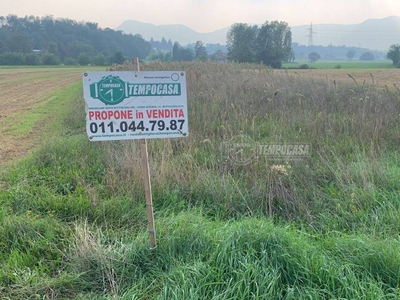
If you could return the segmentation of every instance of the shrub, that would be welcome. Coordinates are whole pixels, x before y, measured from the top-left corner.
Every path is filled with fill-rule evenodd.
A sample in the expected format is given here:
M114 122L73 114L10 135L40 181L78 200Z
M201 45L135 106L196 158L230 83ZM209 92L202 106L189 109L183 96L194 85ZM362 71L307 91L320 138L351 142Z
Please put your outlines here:
M373 61L375 58L373 53L369 52L366 52L362 54L359 58L359 60L366 61Z
M24 65L25 63L25 55L22 53L8 52L1 55L0 56L0 64L3 65Z
M59 57L54 54L50 53L46 53L42 55L42 60L41 60L43 65L56 65L60 64L60 60Z
M91 63L91 59L89 55L85 53L80 53L77 58L77 63L78 61L79 65L89 65Z
M303 64L299 66L298 69L310 69L309 65L307 64Z
M97 55L92 59L92 63L96 65L97 66L102 66L106 65L106 58L103 54L99 54Z
M25 64L28 65L39 65L40 61L40 57L36 54L32 53L33 54L26 54L25 57Z
M77 64L76 60L70 57L66 57L64 60L64 64L67 65L77 65Z

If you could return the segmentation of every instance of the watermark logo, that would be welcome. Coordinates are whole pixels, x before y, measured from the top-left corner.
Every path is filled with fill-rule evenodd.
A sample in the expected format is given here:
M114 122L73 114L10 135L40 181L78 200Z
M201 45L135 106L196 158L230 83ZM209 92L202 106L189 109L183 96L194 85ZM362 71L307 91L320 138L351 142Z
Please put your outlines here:
M230 140L228 142L224 142L222 146L222 151L225 156L232 161L237 164L244 165L251 163L257 156L257 144L249 137L245 135L239 135L234 137Z
M270 143L257 143L249 137L245 135L239 135L226 142L223 143L222 150L223 155L236 164L245 165L250 163L260 157L268 157L269 160L282 160L286 161L303 159L311 156L311 143L282 143L278 144Z

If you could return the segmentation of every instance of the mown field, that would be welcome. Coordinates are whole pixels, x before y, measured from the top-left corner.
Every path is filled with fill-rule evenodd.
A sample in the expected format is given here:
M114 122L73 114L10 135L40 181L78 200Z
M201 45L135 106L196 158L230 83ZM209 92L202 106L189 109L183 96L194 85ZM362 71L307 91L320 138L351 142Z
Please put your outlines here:
M148 141L158 248L150 250L147 230L146 208L138 141L90 142L85 133L85 117L81 83L74 80L43 94L44 101L30 110L43 112L37 136L33 134L37 125L26 131L16 129L25 127L8 116L0 119L3 131L16 140L31 139L38 145L24 158L14 163L1 172L0 199L0 295L6 299L400 299L400 181L399 126L400 92L356 79L348 81L346 71L340 83L330 77L301 76L295 73L269 70L261 66L205 63L141 64L141 70L183 70L187 72L190 135L186 138ZM225 144L239 135L245 136L261 144L284 144L307 143L312 146L311 156L296 160L273 160L267 156L258 156L247 164L239 164L225 154ZM384 78L374 71L374 82L384 82ZM126 70L132 68L127 64L118 68ZM50 77L63 76L63 70Z
M38 133L44 123L48 123L54 116L53 112L66 109L66 105L62 100L62 96L58 97L53 93L57 90L62 90L68 86L80 80L82 75L82 68L54 68L44 67L40 68L14 67L0 67L0 88L1 92L0 99L1 108L0 113L0 169L7 163L23 156L34 144L35 138L39 137Z

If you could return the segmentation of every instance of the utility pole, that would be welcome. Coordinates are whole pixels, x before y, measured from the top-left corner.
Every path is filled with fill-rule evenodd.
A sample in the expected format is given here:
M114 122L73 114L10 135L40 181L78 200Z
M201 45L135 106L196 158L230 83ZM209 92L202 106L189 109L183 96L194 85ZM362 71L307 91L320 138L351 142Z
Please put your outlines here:
M309 37L308 46L313 46L313 34L317 33L315 31L314 33L312 26L312 21L311 24L309 28L307 29L309 32L310 33L306 36Z

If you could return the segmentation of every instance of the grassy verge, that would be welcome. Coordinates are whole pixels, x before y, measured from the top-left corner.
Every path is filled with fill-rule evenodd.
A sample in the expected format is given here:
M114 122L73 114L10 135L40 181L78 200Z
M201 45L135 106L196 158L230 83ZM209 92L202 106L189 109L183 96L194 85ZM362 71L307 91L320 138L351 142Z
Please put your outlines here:
M55 93L51 95L46 96L46 101L41 105L33 108L33 109L19 113L16 121L16 115L12 115L1 121L8 124L13 124L5 132L15 136L24 137L39 127L45 127L46 132L43 132L43 136L49 135L59 135L58 131L64 131L67 127L54 121L56 120L64 118L66 113L75 100L76 99L67 96L71 94L75 95L81 91L81 83L76 83L68 88ZM49 122L52 125L46 126ZM14 119L14 121L8 120L10 119Z
M153 299L398 299L400 279L399 233L400 185L397 179L400 174L400 156L397 152L399 97L398 93L377 91L373 87L348 85L337 86L327 81L298 77L266 70L262 72L242 72L250 66L198 63L141 65L145 69L187 70L190 134L188 138L148 141L158 244L158 248L150 252L146 227L146 211L138 142L132 141L92 143L85 136L84 106L80 84L59 92L58 100L66 103L64 109L54 111L53 121L45 130L49 137L43 147L19 163L2 178L6 185L0 192L0 292L7 298ZM255 156L248 164L238 164L225 148L239 134L261 144L309 143L313 148L309 157L294 161L284 157L274 161L266 155Z

